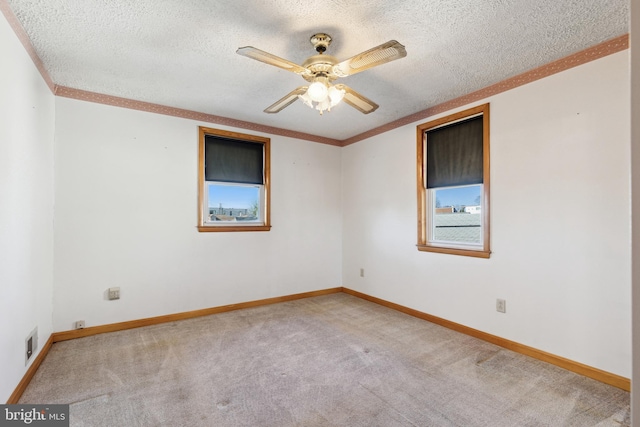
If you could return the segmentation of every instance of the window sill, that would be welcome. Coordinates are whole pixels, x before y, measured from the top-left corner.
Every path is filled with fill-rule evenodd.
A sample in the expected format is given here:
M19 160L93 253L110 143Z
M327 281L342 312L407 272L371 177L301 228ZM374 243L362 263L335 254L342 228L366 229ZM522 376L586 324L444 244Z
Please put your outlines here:
M461 249L445 247L434 246L426 245L416 245L419 251L440 253L447 254L483 258L487 259L491 257L490 256L491 252L487 250L477 250Z
M266 231L270 231L271 227L270 225L249 225L245 226L197 226L199 232L247 232Z

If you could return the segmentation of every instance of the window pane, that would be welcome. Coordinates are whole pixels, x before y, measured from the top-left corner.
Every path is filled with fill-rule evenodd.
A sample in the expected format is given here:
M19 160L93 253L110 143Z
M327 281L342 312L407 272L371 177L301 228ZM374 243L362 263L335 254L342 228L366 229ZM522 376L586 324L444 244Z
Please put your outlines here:
M434 208L432 236L432 241L482 244L482 223L481 212L482 206L481 195L482 185L441 188L431 190Z
M208 211L207 222L213 222L224 221L229 222L252 221L260 221L261 216L260 207L260 198L261 186L233 185L217 183L207 183L208 187Z

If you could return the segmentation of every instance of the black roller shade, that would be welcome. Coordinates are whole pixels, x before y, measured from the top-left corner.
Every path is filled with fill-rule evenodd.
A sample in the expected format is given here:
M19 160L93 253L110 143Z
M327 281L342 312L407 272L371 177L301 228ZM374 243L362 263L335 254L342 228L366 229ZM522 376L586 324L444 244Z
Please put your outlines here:
M205 135L205 180L251 184L263 184L263 159L264 145L260 143L230 139L211 135Z
M483 182L483 117L479 116L432 130L426 131L426 163L427 188L434 188L465 185L478 184Z

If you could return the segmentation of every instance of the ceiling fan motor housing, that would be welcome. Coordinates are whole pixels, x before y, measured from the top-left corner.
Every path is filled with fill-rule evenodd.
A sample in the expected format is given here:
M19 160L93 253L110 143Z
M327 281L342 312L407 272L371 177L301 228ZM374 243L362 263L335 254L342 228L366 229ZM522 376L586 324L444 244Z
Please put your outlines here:
M319 76L324 76L333 81L338 77L332 70L334 65L338 63L338 61L334 56L319 54L310 57L303 62L302 66L312 72L308 75L302 75L303 78L308 81L312 81Z
M336 57L323 54L331 43L332 37L325 33L318 33L311 36L310 41L314 47L318 54L308 58L303 62L302 66L310 71L310 75L301 75L309 82L315 81L320 77L326 77L328 81L333 81L338 77L332 70L333 66L339 62Z

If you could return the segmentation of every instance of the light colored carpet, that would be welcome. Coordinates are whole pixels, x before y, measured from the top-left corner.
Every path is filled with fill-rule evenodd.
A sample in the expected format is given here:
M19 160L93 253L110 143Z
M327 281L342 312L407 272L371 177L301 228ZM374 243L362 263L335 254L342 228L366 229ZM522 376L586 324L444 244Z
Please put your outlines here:
M617 426L630 424L630 393L346 294L341 293L55 343L19 403L70 403L71 426L78 426L399 426Z

